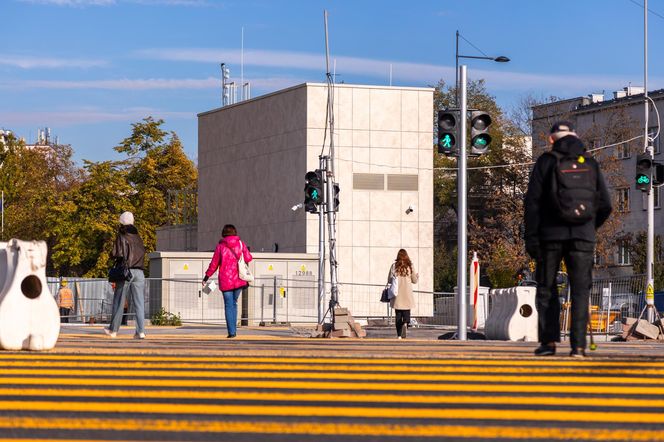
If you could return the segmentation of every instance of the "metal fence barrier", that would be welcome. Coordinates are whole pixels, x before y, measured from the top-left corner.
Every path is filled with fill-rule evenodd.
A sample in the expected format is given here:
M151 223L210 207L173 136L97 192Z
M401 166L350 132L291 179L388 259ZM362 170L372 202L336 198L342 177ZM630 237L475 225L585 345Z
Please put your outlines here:
M245 290L238 308L238 314L241 324L271 324L316 323L318 314L317 283L307 280L270 277L256 279L249 288ZM183 323L212 324L225 324L223 296L218 287L208 293L204 291L200 279L172 279L146 278L144 298L146 318L150 318L161 309L180 316ZM590 297L591 313L591 324L595 333L621 333L621 322L627 317L638 317L644 307L645 274L594 280ZM65 320L76 323L109 323L111 314L114 288L106 279L66 278L74 294L74 308ZM368 284L340 284L341 304L350 308L357 318L376 318L389 321L394 314L388 304L379 303L380 293L384 286ZM427 326L457 326L457 304L455 292L429 292L415 291L416 299L425 304L432 296L433 312L423 315L419 309L411 313L418 323ZM569 328L569 293L563 290L560 294L562 307L561 318L561 328L564 335ZM60 278L47 278L49 288L54 296L59 288ZM132 301L128 300L124 318L133 320ZM487 301L487 311L491 311L491 296ZM330 296L325 299L325 310Z

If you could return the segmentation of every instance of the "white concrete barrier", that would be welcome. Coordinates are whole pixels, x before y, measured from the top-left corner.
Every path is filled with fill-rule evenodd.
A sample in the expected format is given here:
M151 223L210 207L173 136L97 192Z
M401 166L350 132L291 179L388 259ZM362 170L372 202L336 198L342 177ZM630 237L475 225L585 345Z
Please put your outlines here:
M493 340L526 341L536 342L538 338L538 318L535 303L536 287L528 287L521 286L504 289L495 289L491 291L492 308L486 321L485 328L486 339Z
M58 339L60 328L60 320L58 307L47 286L45 274L47 247L45 241L22 241L13 239L6 243L0 243L0 347L7 350L48 350L54 347Z

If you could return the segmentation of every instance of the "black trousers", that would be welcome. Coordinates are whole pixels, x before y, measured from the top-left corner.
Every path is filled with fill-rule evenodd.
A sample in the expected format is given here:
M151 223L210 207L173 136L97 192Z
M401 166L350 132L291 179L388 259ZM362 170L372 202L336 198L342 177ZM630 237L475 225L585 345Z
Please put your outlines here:
M63 323L69 323L69 316L71 312L71 309L69 308L60 307L59 309L60 311L60 322Z
M538 334L540 343L547 344L560 341L560 314L561 308L556 279L561 260L565 261L569 280L571 304L571 319L570 342L572 348L586 348L586 332L589 315L589 297L592 284L592 271L594 247L594 243L586 241L572 240L557 242L542 242L540 256L537 261L536 278L538 285L536 295L536 304L538 311Z
M395 309L395 318L397 334L398 336L402 336L401 335L403 324L410 324L410 310L403 310Z

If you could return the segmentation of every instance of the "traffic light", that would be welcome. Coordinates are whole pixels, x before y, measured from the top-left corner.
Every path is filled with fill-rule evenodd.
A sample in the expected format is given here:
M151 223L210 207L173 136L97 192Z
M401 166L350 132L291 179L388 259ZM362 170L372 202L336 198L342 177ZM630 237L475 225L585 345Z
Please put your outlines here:
M642 191L648 192L650 189L652 177L652 170L653 162L650 154L645 153L643 154L638 154L636 161L636 188Z
M654 167L653 180L653 186L661 186L664 182L664 164L660 163L654 163L653 165Z
M458 128L457 130L458 116L457 111L445 110L438 110L438 154L453 155L457 154L457 149L456 145Z
M317 213L317 206L323 203L323 187L322 170L308 171L305 176L305 189L304 187L305 195L304 206L306 211L310 213Z
M340 188L338 184L334 182L333 187L333 205L330 210L336 211L334 212L338 211L339 203L339 196Z
M471 114L471 154L480 155L486 153L487 150L491 142L491 137L489 134L489 127L492 122L492 120L488 113L481 111L473 111Z

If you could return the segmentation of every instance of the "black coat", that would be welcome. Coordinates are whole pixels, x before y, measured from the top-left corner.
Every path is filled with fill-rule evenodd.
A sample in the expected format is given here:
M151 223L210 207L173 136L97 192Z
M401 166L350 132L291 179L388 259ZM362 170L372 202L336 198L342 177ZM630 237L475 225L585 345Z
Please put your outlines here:
M124 257L127 263L127 266L132 269L144 269L144 265L145 249L144 244L138 233L137 229L132 225L121 226L115 241L112 253L112 257Z
M592 162L597 168L597 187L599 194L596 216L585 224L577 225L567 223L559 218L554 208L550 189L552 177L556 163L556 159L553 155L545 154L539 157L532 171L524 203L525 209L525 233L524 237L527 246L531 244L537 244L541 241L553 241L576 240L595 242L596 238L596 231L608 218L612 210L610 196L604 179L598 164L594 159L590 158L586 161ZM575 136L569 135L556 141L552 149L567 156L579 156L585 152L585 148L580 140Z

